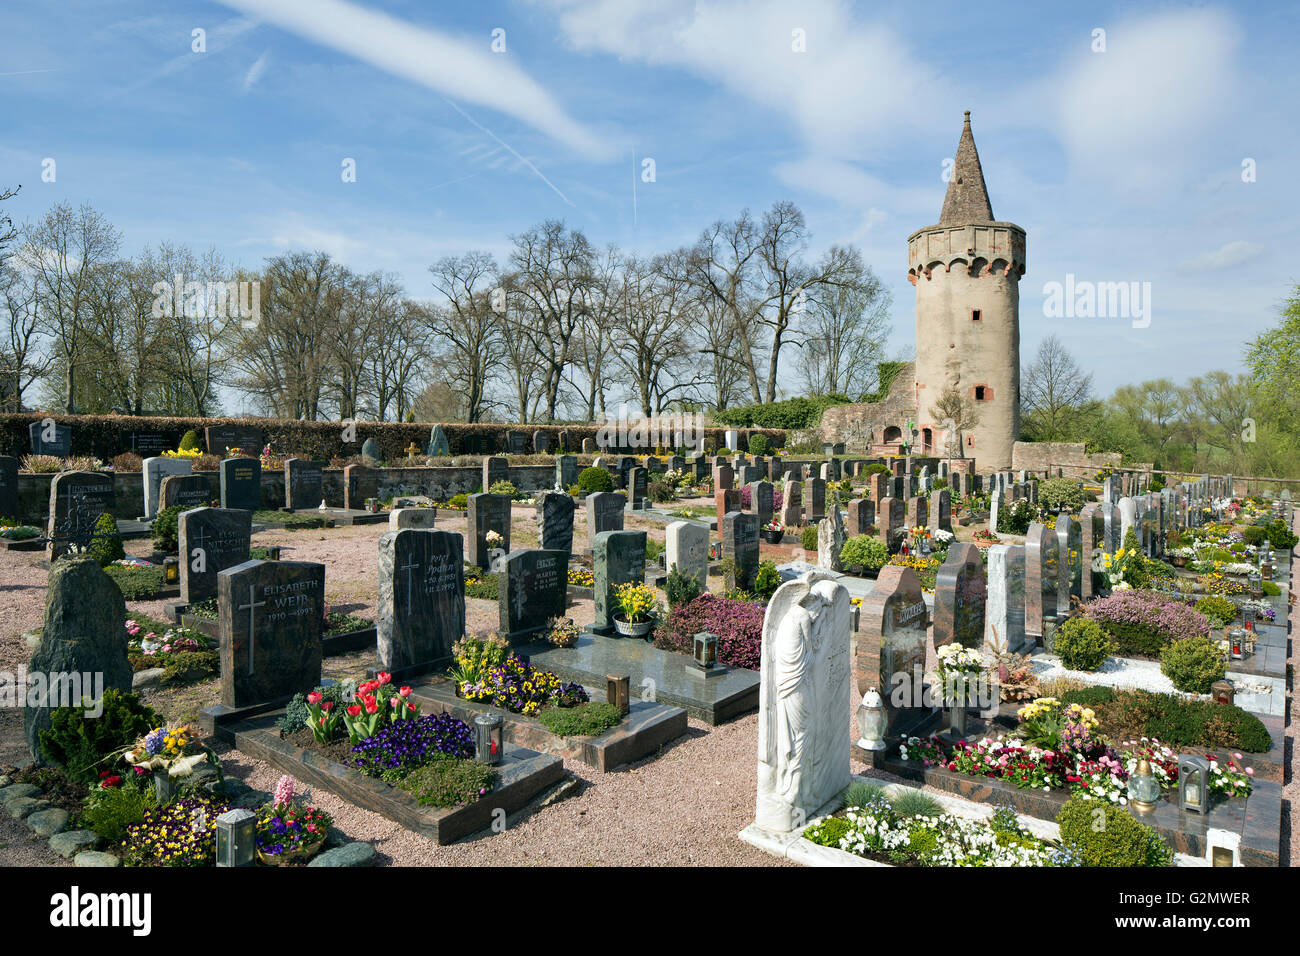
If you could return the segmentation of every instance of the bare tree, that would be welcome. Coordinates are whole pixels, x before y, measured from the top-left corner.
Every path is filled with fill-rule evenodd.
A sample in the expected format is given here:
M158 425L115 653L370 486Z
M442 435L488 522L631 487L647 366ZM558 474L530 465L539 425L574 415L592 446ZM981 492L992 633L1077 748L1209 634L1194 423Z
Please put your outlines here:
M712 334L706 336L706 348L718 362L736 362L747 381L752 401L762 402L762 391L757 372L762 347L756 337L764 299L757 294L758 274L762 266L759 230L746 208L733 222L716 221L703 231L690 253L690 279L705 300L704 306Z
M0 267L4 266L6 260L13 253L5 251L18 236L18 232L13 223L12 218L4 214L0 214ZM13 189L5 188L0 190L0 203L15 196L21 188L21 185Z
M0 301L5 311L5 320L0 326L0 410L18 412L24 408L23 397L25 390L48 371L53 359L41 352L36 300L36 284L30 276L0 263Z
M418 373L428 358L429 339L425 307L408 300L399 300L393 308L378 312L373 338L367 350L368 376L374 394L377 419L381 421L387 420L389 408L393 407L395 420L402 421L414 401Z
M434 336L434 346L443 359L449 379L463 392L466 422L480 421L488 403L487 388L491 377L503 359L502 318L496 310L504 306L504 292L495 292L500 286L499 269L493 257L486 252L470 252L461 256L445 257L429 267L433 286L442 298L441 308L427 310L423 313Z
M1021 384L1022 419L1025 423L1025 431L1037 440L1050 441L1071 437L1081 411L1091 397L1092 375L1084 372L1056 335L1050 335L1041 342L1033 360L1023 370Z
M980 412L975 402L968 396L963 395L956 386L947 386L930 410L930 415L945 427L947 434L946 457L964 458L963 433L978 426L980 419Z
M890 328L888 312L893 298L874 273L854 252L841 282L821 287L811 296L799 331L801 338L798 365L806 391L811 394L842 394L857 398L870 391L876 382L878 364L883 361Z

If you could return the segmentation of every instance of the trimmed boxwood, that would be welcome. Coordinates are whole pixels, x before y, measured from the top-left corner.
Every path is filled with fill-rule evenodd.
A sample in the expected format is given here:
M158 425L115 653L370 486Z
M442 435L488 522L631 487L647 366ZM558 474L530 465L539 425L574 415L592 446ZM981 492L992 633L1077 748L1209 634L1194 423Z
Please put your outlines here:
M612 475L603 468L591 466L582 470L578 477L578 487L580 491L589 493L614 491L614 483Z
M1063 665L1072 670L1095 672L1114 652L1117 645L1097 622L1076 616L1068 619L1057 629L1052 649L1060 658Z
M1161 672L1171 680L1175 687L1186 692L1202 694L1209 693L1212 684L1226 676L1227 665L1215 642L1207 637L1195 637L1174 642L1164 649L1161 655Z
M1063 693L1059 696L1063 704L1075 703L1093 708L1102 724L1103 733L1133 732L1135 736L1144 736L1158 739L1172 747L1228 748L1253 753L1267 753L1274 745L1269 731L1258 717L1234 705L1224 705L1143 690L1118 691L1109 687L1095 686ZM1120 729L1110 727L1116 720L1120 723Z
M1137 821L1127 810L1109 802L1074 797L1062 807L1056 818L1063 843L1077 850L1087 867L1163 867L1173 865L1173 852L1154 830Z

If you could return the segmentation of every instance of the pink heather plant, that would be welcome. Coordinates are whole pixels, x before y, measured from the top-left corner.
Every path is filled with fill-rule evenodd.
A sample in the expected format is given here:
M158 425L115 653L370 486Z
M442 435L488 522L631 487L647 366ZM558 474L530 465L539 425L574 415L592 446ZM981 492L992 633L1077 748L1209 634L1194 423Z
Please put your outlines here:
M1091 602L1085 608L1085 615L1103 625L1113 632L1142 632L1161 645L1194 636L1208 636L1210 629L1209 619L1191 607L1178 601L1171 601L1156 592L1138 590L1125 590Z
M712 593L706 593L673 609L656 631L655 647L687 654L692 652L694 635L704 630L718 637L717 656L719 663L756 670L760 669L762 630L766 607L762 604L732 600Z

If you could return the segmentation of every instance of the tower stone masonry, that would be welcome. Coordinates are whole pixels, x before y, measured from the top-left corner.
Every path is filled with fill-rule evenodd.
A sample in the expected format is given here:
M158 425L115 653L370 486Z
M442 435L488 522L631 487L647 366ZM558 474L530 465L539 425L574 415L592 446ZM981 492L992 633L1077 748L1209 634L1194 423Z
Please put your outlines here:
M967 111L938 224L917 230L908 238L908 279L916 287L916 332L915 393L919 450L945 456L951 437L935 407L946 388L953 387L972 401L980 417L977 426L962 431L962 455L976 459L980 472L1010 468L1020 425L1019 280L1025 274L1026 233L1018 224L995 221L971 127Z

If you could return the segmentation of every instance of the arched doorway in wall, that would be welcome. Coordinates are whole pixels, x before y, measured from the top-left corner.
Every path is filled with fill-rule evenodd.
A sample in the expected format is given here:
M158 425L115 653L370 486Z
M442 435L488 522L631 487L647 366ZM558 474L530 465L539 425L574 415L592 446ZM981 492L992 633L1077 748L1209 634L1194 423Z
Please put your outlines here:
M899 442L903 439L902 429L897 426L891 425L884 428L883 439L884 443Z
M933 447L933 430L927 426L921 429L922 450L928 453Z

